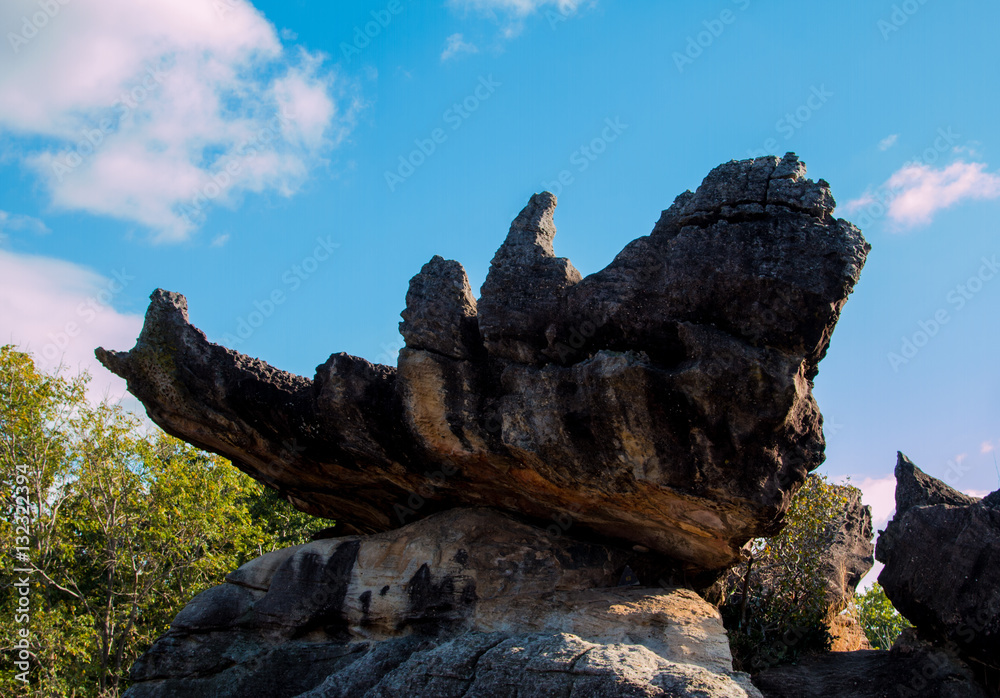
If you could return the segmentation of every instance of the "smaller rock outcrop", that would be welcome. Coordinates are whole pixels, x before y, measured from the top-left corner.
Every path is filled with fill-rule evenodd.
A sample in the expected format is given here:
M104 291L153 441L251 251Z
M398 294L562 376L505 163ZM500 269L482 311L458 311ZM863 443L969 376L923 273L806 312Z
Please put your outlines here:
M872 511L870 506L863 504L861 490L855 487L842 485L831 485L845 501L842 511L833 523L835 527L828 546L822 551L820 568L827 585L827 601L832 613L837 613L848 606L853 599L857 586L874 564L874 553Z
M875 557L886 565L878 580L896 608L925 635L955 648L970 661L981 665L989 671L1000 671L1000 499L997 492L982 500L961 493L924 473L900 452L896 467L896 513L878 539Z
M231 573L225 583L201 593L176 616L168 633L134 664L128 698L204 697L331 698L532 697L709 696L716 698L757 698L759 694L746 675L733 672L728 642L718 611L691 590L669 586L654 588L618 585L634 554L557 535L488 509L455 509L386 533L321 540L268 553Z
M771 668L755 676L753 681L766 698L991 698L992 694L979 684L971 668L952 652L915 640L896 644L891 651L870 650L809 656L794 664Z

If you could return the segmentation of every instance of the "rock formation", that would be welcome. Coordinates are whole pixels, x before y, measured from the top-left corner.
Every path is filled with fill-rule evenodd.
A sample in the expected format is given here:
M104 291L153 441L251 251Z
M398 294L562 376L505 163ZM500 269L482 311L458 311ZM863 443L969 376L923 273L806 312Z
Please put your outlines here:
M862 503L862 491L852 486L832 485L845 500L842 511L833 524L835 528L829 544L822 552L820 558L821 573L827 584L827 603L832 613L836 613L848 606L854 596L857 586L874 564L873 524L871 507Z
M748 539L776 532L792 495L823 458L822 418L812 395L812 382L842 308L860 273L869 247L855 226L833 217L834 202L826 182L807 180L804 164L792 154L726 163L711 172L696 192L681 194L647 236L630 243L606 268L583 279L569 261L554 256L553 195L536 194L513 223L476 301L460 264L434 257L411 282L401 327L406 343L394 368L335 353L309 381L212 343L188 322L186 300L178 294L155 291L138 342L127 354L98 349L98 360L125 379L152 419L170 434L230 458L238 467L279 491L303 511L336 519L345 535L383 532L458 506L490 506L581 535L646 548L681 561L692 575L717 573L738 559Z
M628 696L703 696L743 698L760 696L746 675L733 673L728 642L718 611L690 590L672 587L619 586L629 555L602 545L585 543L540 529L488 509L455 509L383 534L318 541L272 552L239 567L223 584L200 594L174 620L168 633L134 665L128 698L290 696L305 698L512 696L527 698L558 695L585 698Z
M795 664L771 668L754 677L754 682L766 698L988 698L994 695L980 685L970 668L951 652L925 643L912 641L897 644L891 651L870 650L822 655L804 658Z
M878 578L893 605L926 637L949 646L974 664L1000 679L1000 490L982 500L961 493L924 473L900 452L896 467L896 513L878 540L875 557L886 565Z

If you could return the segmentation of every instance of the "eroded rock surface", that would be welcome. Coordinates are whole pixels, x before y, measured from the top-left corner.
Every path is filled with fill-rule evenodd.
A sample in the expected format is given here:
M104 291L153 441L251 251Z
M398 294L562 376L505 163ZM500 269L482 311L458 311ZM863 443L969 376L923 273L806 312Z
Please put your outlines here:
M625 553L602 545L582 543L520 522L492 510L458 508L387 533L318 541L268 553L231 573L224 584L198 595L174 620L169 631L133 666L130 698L178 696L355 698L363 696L437 697L572 696L704 696L741 698L759 696L746 675L733 672L728 642L718 611L691 590L674 587L616 587L626 561Z
M896 513L878 540L875 557L886 565L878 578L893 606L924 634L956 648L972 662L979 663L1000 675L1000 497L996 492L982 500L966 495L927 475L900 452L896 467Z
M857 586L874 565L874 551L872 513L870 506L863 504L861 490L853 486L833 485L837 492L845 498L845 505L834 523L836 529L827 548L821 554L821 573L826 581L827 589L827 602L832 613L837 613L848 606L853 598ZM841 626L845 628L850 626L849 619L845 618Z
M766 698L990 698L996 696L980 683L971 668L952 652L926 643L914 641L902 646L894 646L891 651L865 650L817 655L801 659L796 664L771 668L755 676L754 683Z
M608 267L583 279L569 261L555 256L552 194L534 195L496 255L477 303L460 264L435 257L411 282L402 330L406 343L395 368L336 353L308 381L214 344L188 323L185 297L164 291L155 291L138 344L128 353L97 351L101 363L125 378L154 421L171 434L225 456L309 513L338 519L344 532L368 533L388 530L458 505L491 506L533 517L568 530L638 544L685 562L692 572L721 570L736 561L746 540L775 532L794 492L823 459L822 419L811 389L838 316L861 271L869 247L855 226L833 217L834 203L827 184L806 179L804 165L793 154L727 163L712 171L696 192L681 194L649 235L630 243Z

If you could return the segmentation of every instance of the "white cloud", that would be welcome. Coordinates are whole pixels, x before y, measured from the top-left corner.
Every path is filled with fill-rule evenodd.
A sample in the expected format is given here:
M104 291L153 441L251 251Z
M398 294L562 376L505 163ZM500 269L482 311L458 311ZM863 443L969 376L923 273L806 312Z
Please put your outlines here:
M870 505L872 509L873 528L877 531L884 528L895 511L895 478L892 474L879 478L865 477L859 482L854 481L850 483L859 488L863 494L862 499L864 504Z
M30 216L19 214L12 214L8 212L0 210L0 242L11 233L26 232L38 235L47 234L51 232L44 222Z
M211 241L210 246L214 248L221 248L227 243L230 238L230 234L226 233L217 236Z
M877 540L878 530L884 530L889 520L895 512L895 476L890 474L880 478L865 477L859 482L853 480L849 483L859 488L862 492L862 502L872 507L873 530ZM883 566L881 563L876 562L871 570L865 576L859 584L859 590L866 589L875 581Z
M462 33L454 33L446 39L446 46L441 55L441 61L446 61L460 53L478 53L478 47L471 43L465 41Z
M56 207L135 221L152 229L160 240L182 240L189 236L211 204L236 205L246 192L276 191L287 197L297 190L328 149L338 144L350 127L356 103L337 95L341 85L323 65L323 57L300 48L285 50L273 25L247 0L80 0L64 5L34 34L22 27L21 17L37 14L39 6L29 0L9 0L0 6L0 26L21 28L31 38L0 54L0 130L22 137L20 157L44 182Z
M582 3L582 0L450 0L450 4L467 9L472 9L482 12L508 12L520 16L526 16L548 6L552 6L559 11L565 14L575 12Z
M980 453L985 454L992 452L995 448L994 444L990 441L983 441L980 448Z
M98 346L117 349L132 348L141 328L143 316L118 312L113 306L115 298L131 280L126 269L108 270L108 277L82 266L53 258L20 254L0 249L0 343L17 345L21 350L31 351L38 367L51 372L62 363L71 374L87 369L93 377L89 391L93 400L107 394L116 399L125 394L125 382L109 372L95 360L93 351Z
M906 164L896 172L879 189L887 193L887 217L901 228L909 228L929 224L936 213L967 200L984 200L1000 198L1000 175L986 171L986 163L956 162L950 165L939 168L917 163ZM847 203L846 208L849 213L857 211L875 202L877 198L873 192L869 191Z
M879 142L878 146L881 151L885 151L892 147L896 143L898 139L898 134L891 134Z
M584 0L448 0L451 6L467 11L473 11L490 17L502 23L505 38L511 38L520 33L523 27L523 20L529 16L544 9L551 13L555 13L557 19L564 19L576 13L580 6L584 4ZM596 4L597 0L590 0L587 4L591 6Z

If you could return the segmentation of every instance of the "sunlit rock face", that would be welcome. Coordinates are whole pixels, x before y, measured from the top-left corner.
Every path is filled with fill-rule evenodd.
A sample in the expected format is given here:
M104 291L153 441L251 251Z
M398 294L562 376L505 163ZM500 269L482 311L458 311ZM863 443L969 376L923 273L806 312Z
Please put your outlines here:
M835 204L826 181L809 181L803 163L790 155L729 162L714 169L694 193L684 192L662 215L650 235L634 240L603 270L583 278L568 260L554 256L554 195L536 194L514 221L476 300L460 264L435 257L412 279L400 328L406 343L395 368L336 353L308 380L212 343L188 322L185 297L156 290L137 344L130 352L97 351L103 364L125 378L153 420L171 434L231 459L238 467L276 489L303 511L336 519L345 534L379 533L458 506L486 506L517 514L564 533L647 548L681 562L692 575L720 570L735 562L748 539L776 532L793 493L824 458L822 419L811 386L844 303L859 278L869 247L856 226L832 216Z

